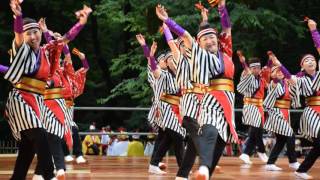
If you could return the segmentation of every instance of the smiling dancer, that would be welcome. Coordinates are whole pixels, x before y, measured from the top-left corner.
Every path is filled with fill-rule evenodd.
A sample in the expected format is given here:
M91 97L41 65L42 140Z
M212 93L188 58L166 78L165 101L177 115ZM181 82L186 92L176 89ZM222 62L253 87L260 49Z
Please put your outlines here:
M301 117L300 122L299 133L305 137L312 141L313 148L311 150L295 173L295 175L303 179L312 179L313 177L307 174L308 170L312 167L315 162L320 155L320 103L319 99L320 89L320 71L316 70L317 65L316 60L314 56L310 54L307 54L302 57L300 64L303 71L303 75L297 79L299 89L302 96L306 97L306 106ZM312 36L315 45L320 55L320 35L317 29L317 25L314 20L308 19L308 26Z
M199 154L200 156L200 165L199 170L196 174L196 179L208 179L214 170L221 156L227 141L238 142L238 137L235 128L233 107L234 105L234 87L233 83L234 67L232 60L231 24L229 19L224 0L219 2L219 13L221 18L222 32L218 39L217 31L207 25L202 25L195 41L189 33L168 17L166 10L160 5L157 6L156 11L157 15L169 28L173 32L181 38L182 38L187 49L187 53L192 57L190 61L192 72L191 80L195 88L199 89L204 95L200 107L200 116L199 120L201 129ZM218 42L221 47L219 49Z
M271 171L280 171L283 169L275 165L277 159L285 144L287 145L287 151L289 162L289 167L295 170L297 170L300 165L297 161L295 149L295 139L293 130L291 126L290 115L289 110L291 106L295 108L300 107L299 93L293 80L290 73L288 71L280 62L275 55L271 52L269 52L269 57L272 61L274 66L272 67L271 74L273 78L269 85L267 95L264 101L264 106L267 110L268 114L264 128L265 129L274 133L276 137L276 143L272 149L266 166L266 170Z
M255 149L255 146L258 146L258 150L257 154L262 161L266 163L268 161L268 157L265 153L265 149L262 138L263 132L264 118L265 120L263 106L264 92L268 84L269 74L263 76L263 71L268 71L272 64L271 60L268 61L268 65L262 71L261 68L260 58L250 58L248 64L246 63L245 58L240 51L237 51L241 63L244 69L243 73L241 75L240 81L237 87L238 92L244 96L244 101L242 123L249 126L248 137L244 151L239 157L244 163L248 164L252 164L249 157Z

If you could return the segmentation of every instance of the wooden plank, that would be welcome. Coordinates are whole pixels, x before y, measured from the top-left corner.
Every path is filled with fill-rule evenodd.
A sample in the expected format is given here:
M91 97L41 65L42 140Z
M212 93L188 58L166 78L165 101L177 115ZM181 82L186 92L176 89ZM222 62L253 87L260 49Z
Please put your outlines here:
M167 175L153 175L148 173L149 157L116 157L94 156L87 156L88 163L78 165L75 162L67 163L67 180L85 180L89 179L94 180L103 180L107 179L118 180L142 180L170 180L174 179L177 169L176 161L174 157L168 157L164 159L164 162L168 164ZM280 172L275 172L265 171L263 163L258 158L253 158L253 165L250 166L242 164L240 160L236 157L222 157L219 164L221 167L221 172L216 172L214 175L214 179L223 180L232 180L236 179L257 180L255 179L264 180L292 180L296 179L294 175L293 170L289 169L287 158L279 158L276 164L284 170ZM16 157L11 155L6 155L4 156L0 156L0 179L9 179L12 173ZM317 161L309 173L315 178L320 178L320 161ZM36 160L35 158L29 171L27 179L31 179ZM197 162L193 169L194 172L198 166ZM303 159L299 159L300 163Z

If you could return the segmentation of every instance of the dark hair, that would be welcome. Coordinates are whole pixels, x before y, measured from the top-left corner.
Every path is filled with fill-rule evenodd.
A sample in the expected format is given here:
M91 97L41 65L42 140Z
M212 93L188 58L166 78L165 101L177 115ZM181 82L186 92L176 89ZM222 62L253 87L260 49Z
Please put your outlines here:
M160 58L159 60L160 56L163 56L163 59L168 52L168 50L161 50L163 51L159 51L156 56L156 61L159 62Z
M200 32L200 31L205 29L212 28L208 22L201 22L199 26L199 28L198 32Z
M260 58L256 57L251 57L250 59L249 57L248 64L257 63L261 63Z
M23 18L23 25L31 23L36 23L38 22L34 19L28 17L24 17L26 18Z

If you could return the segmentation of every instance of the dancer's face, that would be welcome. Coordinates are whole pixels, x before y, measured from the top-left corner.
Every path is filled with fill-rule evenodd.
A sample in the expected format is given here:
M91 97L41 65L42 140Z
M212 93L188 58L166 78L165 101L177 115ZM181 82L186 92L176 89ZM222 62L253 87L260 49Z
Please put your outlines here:
M284 75L280 69L278 68L276 71L276 78L279 79L279 80L284 79Z
M250 67L250 69L251 71L254 76L258 76L261 72L261 66L253 66L255 67Z
M38 50L40 47L42 33L41 33L40 29L36 28L33 28L28 30L23 33L24 41L34 50Z
M211 53L215 53L213 54L217 53L218 49L218 40L216 35L214 34L209 34L202 36L199 41L199 43L200 47L210 52Z
M304 61L302 65L302 67L306 72L306 73L310 74L314 72L316 69L316 65L317 67L316 61L314 56L311 56L307 57Z

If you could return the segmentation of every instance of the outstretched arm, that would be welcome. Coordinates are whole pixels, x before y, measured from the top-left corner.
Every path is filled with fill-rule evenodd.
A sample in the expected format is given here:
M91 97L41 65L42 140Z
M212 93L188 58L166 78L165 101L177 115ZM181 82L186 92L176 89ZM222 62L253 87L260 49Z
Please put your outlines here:
M163 30L167 43L168 44L173 55L173 58L176 63L177 63L180 56L180 52L178 48L173 39L173 37L170 30L164 22L163 25Z
M171 32L175 33L175 34L183 39L185 47L191 50L192 44L193 39L191 35L179 25L173 20L170 18L169 17L165 9L162 5L161 6L160 4L156 6L156 13L159 19L163 21L168 27L171 31Z
M10 6L13 13L14 19L14 29L15 39L14 39L16 47L18 48L22 45L24 41L23 34L23 25L22 10L19 1L15 0L11 0L10 2Z
M237 49L237 54L239 58L240 62L242 66L245 71L245 74L243 75L251 74L251 71L248 65L245 60L246 60L244 55L243 55L242 51L238 50Z
M159 78L161 72L159 67L158 66L154 56L155 53L157 48L157 43L155 42L154 41L151 48L151 52L149 49L145 41L145 39L143 35L142 34L138 34L137 36L136 34L136 38L139 43L143 49L145 57L147 58L148 62L149 65L152 72L155 77L155 78Z
M320 35L318 30L317 29L317 24L314 20L310 19L308 19L308 26L312 36L312 38L314 42L315 46L316 47L319 54L320 54Z
M231 23L229 15L227 9L225 5L225 0L220 0L218 6L218 10L220 18L221 25L222 27L222 31L228 35L231 35Z
M79 33L87 22L89 16L92 11L93 10L89 7L85 5L84 5L83 9L79 11L76 12L76 15L79 20L78 23L75 24L63 37L63 41L66 43L73 40Z

